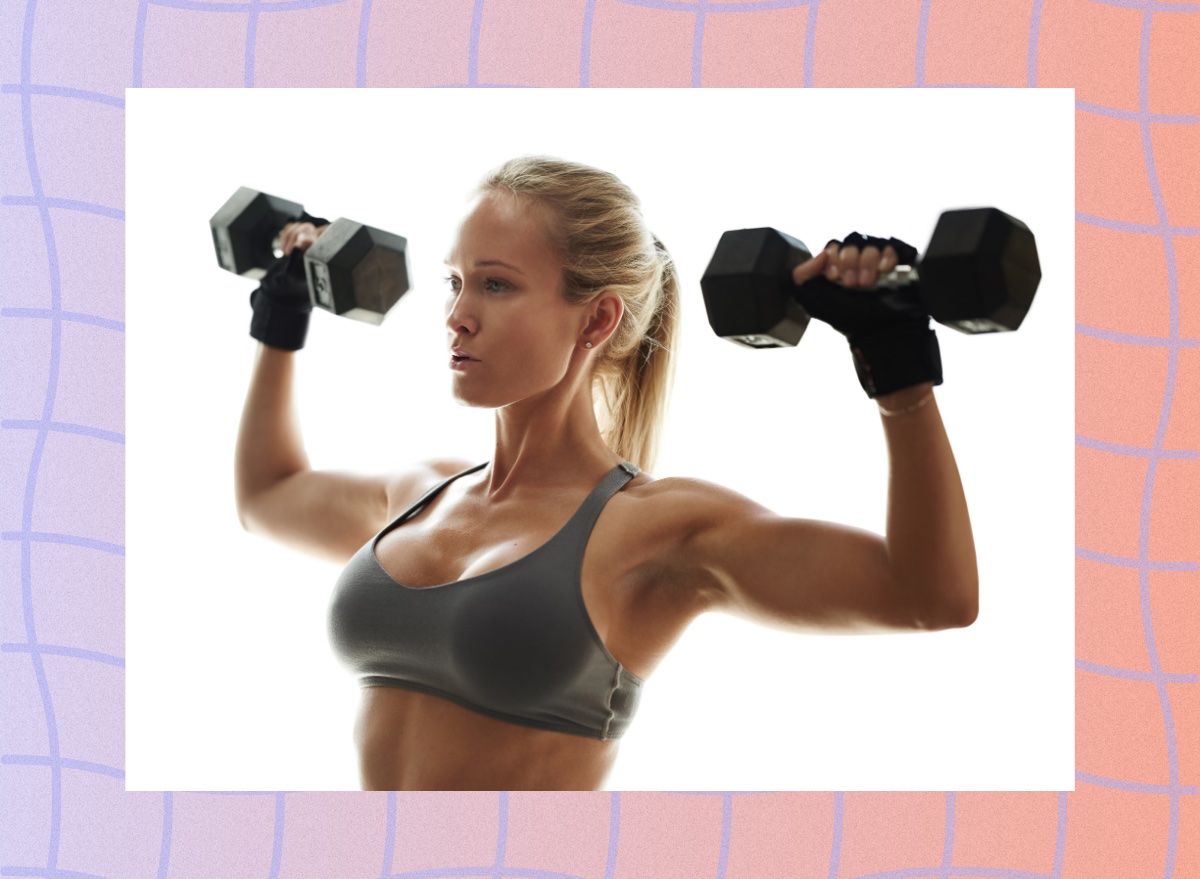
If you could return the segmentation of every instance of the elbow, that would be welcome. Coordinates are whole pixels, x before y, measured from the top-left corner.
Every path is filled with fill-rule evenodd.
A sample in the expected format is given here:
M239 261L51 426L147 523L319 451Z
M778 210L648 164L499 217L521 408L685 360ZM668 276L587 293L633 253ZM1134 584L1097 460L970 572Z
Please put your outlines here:
M934 630L942 630L972 626L978 616L978 591L977 584L973 584L969 590L964 590L966 594L957 594L952 598L946 598L938 602L934 609L925 618L923 628Z
M254 521L251 515L250 506L243 498L238 498L236 505L236 510L239 523L244 531L249 533L253 533L254 527Z
M976 620L978 616L978 602L974 601L970 603L963 603L954 609L953 613L948 616L948 622L942 628L964 628L973 624Z

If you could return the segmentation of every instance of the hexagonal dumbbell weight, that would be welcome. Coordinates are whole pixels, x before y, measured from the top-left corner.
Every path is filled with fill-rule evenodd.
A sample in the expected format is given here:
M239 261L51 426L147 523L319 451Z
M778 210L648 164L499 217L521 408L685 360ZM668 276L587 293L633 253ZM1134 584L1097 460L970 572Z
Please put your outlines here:
M304 253L305 274L313 304L334 314L377 325L411 286L406 239L393 233L340 217L330 224ZM245 277L259 280L280 255L279 235L286 224L299 220L304 211L302 205L242 186L209 221L220 266Z
M989 207L942 212L919 267L897 266L874 284L885 302L910 309L916 301L937 322L969 334L1016 330L1028 312L1041 277L1034 236L1023 222L997 209ZM792 269L812 256L803 242L770 228L729 231L723 234L701 282L709 323L719 336L752 348L795 346L810 320L797 298L798 289L791 279ZM820 275L805 284L840 286Z
M245 187L240 187L234 194L209 220L218 262L223 269L258 281L279 255L279 233L287 223L298 219L304 212L303 205Z

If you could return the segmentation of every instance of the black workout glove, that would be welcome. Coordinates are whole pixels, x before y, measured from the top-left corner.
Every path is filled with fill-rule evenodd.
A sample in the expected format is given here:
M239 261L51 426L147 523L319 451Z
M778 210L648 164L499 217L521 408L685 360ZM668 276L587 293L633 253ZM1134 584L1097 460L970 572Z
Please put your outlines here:
M940 351L935 333L929 326L929 317L914 290L881 288L867 289L847 288L828 280L822 274L797 288L796 299L811 317L824 321L846 336L851 347L860 384L871 399L924 382L943 383ZM882 251L889 244L897 251L899 265L915 265L917 256L915 248L895 238L887 240L859 235L856 231L840 243L835 238L826 245L857 246L860 250L872 244Z
M303 347L313 306L304 268L304 248L294 247L292 251L274 262L250 297L253 313L249 335L263 343L282 350L295 351ZM327 220L304 213L296 222L306 222L318 227L329 224Z

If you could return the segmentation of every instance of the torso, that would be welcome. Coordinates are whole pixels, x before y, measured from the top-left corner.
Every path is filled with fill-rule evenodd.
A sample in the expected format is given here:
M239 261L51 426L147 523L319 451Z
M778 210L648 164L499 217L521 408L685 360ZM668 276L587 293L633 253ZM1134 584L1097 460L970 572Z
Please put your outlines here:
M530 728L495 719L431 695L396 687L365 687L355 730L363 789L597 789L615 761L618 742ZM592 531L582 560L581 583L586 610L606 647L625 668L644 681L695 616L709 608L710 591L674 561L671 550L679 544L684 519L670 501L671 480L654 480L640 472L607 502ZM381 537L374 548L379 565L398 582L416 589L474 577L517 561L547 542L567 521L607 471L579 475L577 483L489 503L474 494L486 470L453 480L418 514ZM396 498L388 522L401 515L416 498ZM439 481L433 474L426 489Z

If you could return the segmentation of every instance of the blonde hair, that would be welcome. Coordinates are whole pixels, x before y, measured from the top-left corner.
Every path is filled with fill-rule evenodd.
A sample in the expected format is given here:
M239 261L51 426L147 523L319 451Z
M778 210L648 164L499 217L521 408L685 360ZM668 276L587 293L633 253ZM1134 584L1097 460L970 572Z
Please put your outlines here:
M673 260L662 242L648 230L637 198L630 188L610 173L580 164L546 157L528 156L508 161L488 174L477 188L480 194L502 191L532 200L549 211L549 229L563 264L563 297L570 303L584 306L605 290L618 294L625 305L619 325L595 358L592 395L603 440L614 453L647 471L653 471L673 377L675 337L679 318L679 283Z

